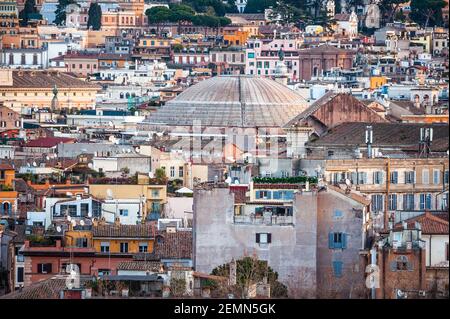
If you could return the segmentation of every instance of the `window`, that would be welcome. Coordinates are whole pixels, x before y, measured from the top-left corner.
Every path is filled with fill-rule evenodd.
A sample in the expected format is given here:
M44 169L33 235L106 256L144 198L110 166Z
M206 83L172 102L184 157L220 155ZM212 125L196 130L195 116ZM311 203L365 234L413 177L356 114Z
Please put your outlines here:
M408 171L406 172L405 173L405 184L414 184L415 182L415 172L413 171Z
M256 243L261 244L266 244L271 243L271 233L256 233Z
M422 172L422 184L429 184L429 170L427 169L423 169Z
M87 248L88 246L88 239L86 238L76 238L76 247L83 248Z
M262 62L258 61L260 62L257 62L257 68L261 68L262 66Z
M24 280L24 267L18 267L17 270L17 281L18 283L22 283Z
M248 54L248 58L254 58L255 56L253 52L249 52Z
M184 168L185 167L181 166L179 168L179 177L183 177L184 175Z
M391 210L397 210L397 194L390 194L388 197L388 209Z
M144 242L140 242L142 243L139 243L139 252L148 252L148 243Z
M269 68L270 67L270 63L267 61L265 62L264 63L264 68Z
M50 263L42 263L37 265L38 267L38 271L36 272L44 274L51 273L52 273L52 264Z
M367 173L365 172L358 172L358 184L367 184Z
M382 184L383 182L383 172L381 171L378 171L374 172L374 178L373 176L374 184Z
M414 210L415 203L414 202L414 194L404 194L403 197L403 210Z
M159 197L159 190L152 190L152 196L155 197Z
M81 216L83 217L87 217L89 212L89 204L87 203L81 203L80 207L81 211Z
M98 271L98 275L101 276L105 276L109 275L111 271L109 270L111 269L99 269Z
M391 263L391 270L394 271L399 271L412 270L412 266L410 262L408 260L407 256L402 255L397 257L396 260Z
M438 170L433 170L433 184L437 185L438 184L440 183L440 171Z
M431 201L432 195L430 194L420 194L420 210L430 210L431 208Z
M334 212L334 217L337 218L342 218L343 216L343 212L341 210L335 209Z
M124 216L124 217L128 216L128 209L119 209L119 214L120 216Z
M342 261L333 261L333 272L334 276L338 278L342 277L342 273L343 263Z
M329 233L329 248L332 249L343 249L347 248L347 234L340 232L331 232L333 233Z
M120 245L120 252L123 253L127 253L128 251L128 243L126 242L121 242Z
M172 166L170 168L170 177L175 177L175 168L176 167Z
M374 213L375 212L383 211L383 195L379 194L375 195L372 195L371 198L372 198L371 205L371 209Z
M266 190L261 190L263 191L256 191L255 193L256 199L271 199L271 192Z
M446 170L444 174L444 182L445 184L449 184L449 170Z
M108 242L101 242L100 249L102 253L105 253L110 252L110 243Z

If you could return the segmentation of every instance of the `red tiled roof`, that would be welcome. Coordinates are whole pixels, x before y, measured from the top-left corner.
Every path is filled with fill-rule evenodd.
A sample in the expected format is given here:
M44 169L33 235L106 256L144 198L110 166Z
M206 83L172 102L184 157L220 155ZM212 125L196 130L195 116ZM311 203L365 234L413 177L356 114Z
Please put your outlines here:
M155 245L155 254L161 258L168 259L192 259L192 231L177 231L174 233L169 233L165 232L158 232L158 236L162 236L160 242L157 241Z
M160 272L163 268L163 264L159 262L151 261L138 261L134 260L136 261L128 261L120 262L117 267L117 270L124 270L139 271L143 271Z
M155 238L155 229L154 225L148 224L139 224L137 225L99 225L93 227L93 237L122 238Z
M428 212L425 213L425 214L405 220L409 229L414 227L415 222L417 222L421 225L422 233L425 234L434 234L449 235L449 222L443 219ZM402 226L401 222L395 225L395 229L400 229Z
M230 192L232 192L235 196L235 204L245 203L246 201L246 193L248 189L248 186L242 186L231 185L230 188Z
M33 140L32 140L25 144L25 147L33 147L50 148L54 147L59 144L62 143L71 143L75 142L75 139L70 138L56 137L43 137L45 138L40 138Z
M10 164L0 164L0 170L14 170L14 166L13 168Z

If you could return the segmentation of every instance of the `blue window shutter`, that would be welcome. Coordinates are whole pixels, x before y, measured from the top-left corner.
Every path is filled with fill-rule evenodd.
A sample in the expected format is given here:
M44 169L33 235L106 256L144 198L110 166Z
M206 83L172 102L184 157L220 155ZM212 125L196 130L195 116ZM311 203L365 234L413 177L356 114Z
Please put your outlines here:
M343 263L340 261L333 261L333 268L334 276L337 277L342 277L342 269Z
M333 236L334 238L334 233L329 233L329 247L330 249L334 249L334 243Z
M342 249L346 249L347 247L347 235L346 233L342 233Z
M425 209L425 194L420 194L420 209L423 210Z
M272 192L271 191L267 191L267 199L271 199L272 197Z
M261 197L261 192L260 191L256 191L255 193L255 197L258 199L262 198Z
M425 205L426 203L425 207L426 206L425 208L427 209L431 209L431 194L426 194L426 201Z

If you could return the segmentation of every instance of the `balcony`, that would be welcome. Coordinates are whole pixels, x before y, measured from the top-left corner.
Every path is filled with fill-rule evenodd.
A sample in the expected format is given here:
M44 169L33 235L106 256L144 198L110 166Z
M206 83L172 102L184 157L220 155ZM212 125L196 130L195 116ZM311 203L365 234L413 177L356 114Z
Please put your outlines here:
M276 225L281 226L285 226L294 225L294 220L293 216L279 215L268 215L259 216L253 214L249 215L234 215L234 224L248 224L252 225L271 226Z

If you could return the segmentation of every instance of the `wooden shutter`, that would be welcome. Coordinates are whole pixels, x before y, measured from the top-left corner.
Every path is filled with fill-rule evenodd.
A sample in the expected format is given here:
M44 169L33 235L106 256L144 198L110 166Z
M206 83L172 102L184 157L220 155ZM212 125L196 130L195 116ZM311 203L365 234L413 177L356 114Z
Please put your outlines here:
M346 249L347 247L347 235L346 233L342 233L342 249Z
M329 248L332 249L334 248L334 233L330 232L332 233L329 233Z
M271 233L268 233L267 236L267 243L271 243Z
M256 243L260 243L260 234L258 233L256 233Z

